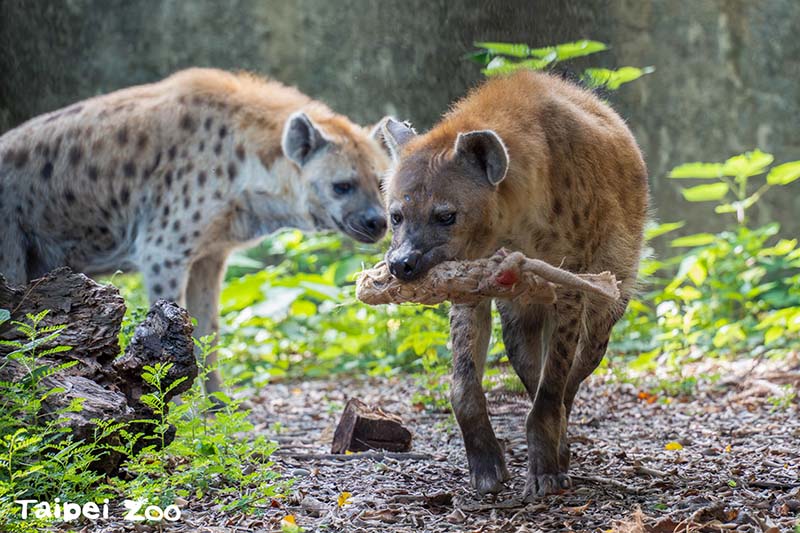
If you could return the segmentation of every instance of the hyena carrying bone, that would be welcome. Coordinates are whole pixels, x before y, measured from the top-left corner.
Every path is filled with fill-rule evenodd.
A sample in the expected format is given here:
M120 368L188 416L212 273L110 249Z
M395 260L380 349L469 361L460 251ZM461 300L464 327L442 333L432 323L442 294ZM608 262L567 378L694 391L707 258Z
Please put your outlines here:
M485 258L503 247L576 273L612 272L620 282L621 299L616 303L588 298L573 290L558 290L556 304L527 304L513 300L497 300L508 357L534 404L526 420L528 471L524 495L527 500L568 487L569 446L567 439L567 423L577 390L604 357L612 325L621 317L635 286L648 200L647 171L636 143L620 116L590 93L553 75L524 71L487 82L461 101L430 131L421 136L402 123L387 119L382 130L397 162L388 177L387 207L394 236L386 260L392 273L402 280L414 280L442 261ZM508 476L503 451L492 429L481 384L491 330L491 300L474 305L452 305L451 334L454 363L451 402L463 435L473 485L480 494L499 491Z
M334 228L362 242L375 242L385 234L386 220L378 181L390 160L371 133L294 89L250 75L207 69L189 69L156 83L129 88L94 98L33 119L0 137L0 272L13 284L21 284L62 265L93 275L122 269L142 272L150 300L165 298L186 306L197 321L196 336L217 332L220 288L227 258L234 249L255 244L260 238L285 226L314 231ZM210 391L220 390L219 375L211 373L207 386Z

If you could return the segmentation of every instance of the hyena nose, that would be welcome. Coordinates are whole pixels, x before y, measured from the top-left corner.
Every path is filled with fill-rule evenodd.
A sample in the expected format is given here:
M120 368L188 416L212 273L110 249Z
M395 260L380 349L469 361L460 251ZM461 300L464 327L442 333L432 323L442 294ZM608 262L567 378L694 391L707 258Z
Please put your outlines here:
M369 214L364 217L362 221L362 225L369 234L377 239L378 238L384 235L387 227L387 223L385 217L380 214Z
M399 279L406 281L412 280L418 276L418 268L422 255L419 251L413 251L403 257L395 259L389 262L389 269L392 274Z

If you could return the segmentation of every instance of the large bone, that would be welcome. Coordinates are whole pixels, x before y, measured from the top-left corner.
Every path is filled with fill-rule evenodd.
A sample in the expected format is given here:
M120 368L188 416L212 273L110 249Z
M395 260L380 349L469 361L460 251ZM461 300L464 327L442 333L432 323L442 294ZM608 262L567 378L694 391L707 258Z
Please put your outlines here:
M557 296L557 288L577 290L613 301L619 298L618 284L613 274L606 272L595 274L574 274L537 259L531 259L518 252L511 252L501 249L489 258L467 261L448 261L435 266L422 278L407 282L400 281L392 275L384 261L360 273L356 286L356 295L359 300L370 305L397 303L412 303L433 305L448 301L457 304L474 304L489 298L511 299L523 303L555 303Z

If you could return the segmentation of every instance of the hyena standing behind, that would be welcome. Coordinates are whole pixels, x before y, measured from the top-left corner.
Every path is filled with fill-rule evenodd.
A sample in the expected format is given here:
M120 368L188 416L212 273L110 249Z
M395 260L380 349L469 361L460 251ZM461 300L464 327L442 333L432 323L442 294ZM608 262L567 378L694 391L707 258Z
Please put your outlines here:
M405 280L416 278L443 260L484 258L502 246L577 272L612 271L621 282L622 301L615 304L587 299L580 294L561 291L555 305L522 305L513 301L497 301L509 360L525 386L534 405L527 418L528 472L524 495L528 499L569 487L567 423L577 390L604 357L612 326L621 316L635 287L648 199L646 169L635 140L621 118L592 94L554 76L526 71L487 82L457 104L428 134L418 136L406 125L388 119L383 128L387 144L397 159L388 179L387 206L394 237L386 258L393 275ZM451 402L464 439L473 485L479 493L498 492L508 476L503 453L492 429L481 384L491 330L491 303L474 306L452 306L451 327L454 364Z
M17 285L63 265L92 275L122 269L141 270L151 302L161 297L183 304L197 320L196 336L217 332L220 288L227 258L233 249L254 244L260 238L284 226L308 230L337 229L362 242L380 240L387 228L378 179L389 164L388 156L368 132L294 89L253 76L208 69L192 69L178 73L158 83L134 87L97 97L34 119L0 137L0 273ZM219 390L219 376L215 372L209 376L208 390Z

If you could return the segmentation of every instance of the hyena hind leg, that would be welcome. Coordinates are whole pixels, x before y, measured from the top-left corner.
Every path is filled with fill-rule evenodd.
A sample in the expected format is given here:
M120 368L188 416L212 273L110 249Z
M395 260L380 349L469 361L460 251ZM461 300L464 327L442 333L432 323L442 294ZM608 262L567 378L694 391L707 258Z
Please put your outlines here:
M206 335L217 334L219 330L220 292L227 258L223 255L213 255L198 259L191 266L186 293L187 310L198 322L193 336L198 339ZM217 357L216 350L212 350L208 355L205 365L212 369L208 372L205 386L208 393L218 392L222 390L222 380L217 365ZM218 343L218 338L214 340L214 344ZM200 355L198 349L195 354Z
M606 352L613 326L621 317L627 305L627 297L610 310L605 312L595 309L588 303L584 308L582 321L584 325L575 359L569 373L564 395L565 418L568 422L574 404L574 400L581 385L594 371L598 367ZM569 465L571 456L567 440L563 438L560 453L560 461L565 472Z
M581 324L582 298L578 293L559 294L559 299L554 306L553 315L554 328L547 343L547 354L544 360L538 386L532 408L526 420L526 432L528 444L528 473L523 496L526 501L530 501L537 497L557 492L570 487L570 480L561 464L560 455L563 441L566 445L566 415L563 403L566 386L578 343Z
M547 307L542 305L519 307L508 301L498 301L497 306L501 318L503 339L509 361L525 387L532 402L535 400L543 364L545 340L550 334L552 319L549 315Z

